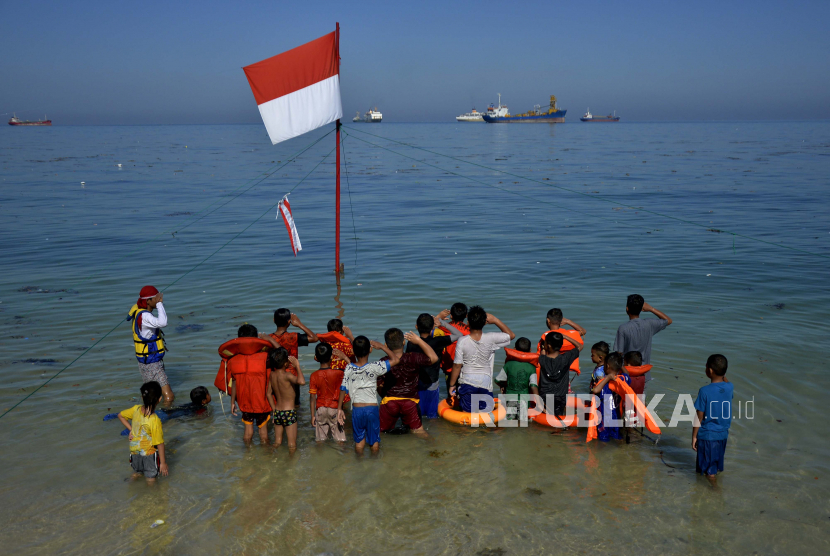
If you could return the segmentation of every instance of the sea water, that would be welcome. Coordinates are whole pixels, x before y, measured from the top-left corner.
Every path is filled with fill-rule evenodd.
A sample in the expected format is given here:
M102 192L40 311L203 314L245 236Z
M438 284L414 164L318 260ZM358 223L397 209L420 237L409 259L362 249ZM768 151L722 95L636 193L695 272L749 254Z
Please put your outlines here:
M827 441L828 258L830 254L830 122L628 123L521 126L473 124L390 124L344 127L341 240L344 275L338 284L334 273L335 179L333 133L293 160L292 156L331 129L324 129L273 147L260 125L12 128L0 129L0 246L4 268L0 280L0 411L32 395L0 420L0 515L3 552L22 554L220 553L337 554L749 553L826 554L830 548L830 452ZM211 386L220 361L216 349L247 321L270 333L274 309L287 306L316 332L338 315L357 333L379 340L390 326L412 331L419 312L435 313L457 301L480 305L532 341L545 330L545 312L553 306L587 329L586 348L602 339L612 345L629 293L638 293L675 321L655 338L649 395L664 394L656 413L668 423L678 398L705 385L704 361L712 353L724 353L742 412L733 422L717 490L696 474L690 423L664 429L658 443L635 432L630 443L585 441L585 429L474 429L428 419L429 439L384 435L378 457L356 457L351 444L315 443L306 387L302 389L297 453L242 443L242 424ZM163 429L170 474L153 487L129 481L128 446L119 423L102 417L138 403L140 378L125 316L146 283L163 288L168 315L166 368L179 402L197 385L209 385L214 395L208 418L170 420ZM295 257L274 205L288 192L304 249ZM585 393L591 364L585 349L573 390ZM315 369L312 348L300 348L305 376Z

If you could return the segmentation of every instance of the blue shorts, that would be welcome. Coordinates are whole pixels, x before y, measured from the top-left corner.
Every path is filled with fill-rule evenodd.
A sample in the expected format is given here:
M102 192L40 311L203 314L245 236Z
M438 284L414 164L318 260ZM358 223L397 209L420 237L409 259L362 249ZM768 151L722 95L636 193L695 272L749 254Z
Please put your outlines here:
M725 451L728 439L718 440L704 440L698 439L697 444L697 455L696 472L706 475L714 475L724 470L724 465Z
M464 384L459 384L458 393L460 411L469 413L471 412L472 398L472 394L484 395L493 397L492 391L483 388L479 388ZM486 409L486 405L484 401L479 401L479 406L474 412L479 412Z
M419 390L418 394L420 399L419 404L422 418L438 418L438 412L437 410L440 399L440 393L438 388L434 390Z
M359 443L365 439L370 446L380 442L380 426L379 409L377 405L371 405L373 406L353 407L352 412L353 435L355 443Z

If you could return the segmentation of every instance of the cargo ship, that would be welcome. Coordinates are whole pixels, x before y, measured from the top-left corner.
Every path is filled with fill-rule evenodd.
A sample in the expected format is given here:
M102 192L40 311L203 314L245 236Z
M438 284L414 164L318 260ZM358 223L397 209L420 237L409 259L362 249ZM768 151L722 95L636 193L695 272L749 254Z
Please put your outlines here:
M356 116L352 121L355 123L359 123L361 122L368 123L382 123L382 113L377 110L377 108L368 110L363 117L361 117L359 111Z
M9 120L8 124L14 126L51 126L52 124L51 120L48 120L44 115L44 120L33 121L27 120L21 120L17 118L15 114L13 114L13 117Z
M527 112L522 114L510 115L507 106L502 105L499 97L499 105L496 107L491 104L487 111L483 116L484 121L490 123L564 123L567 110L560 110L557 105L557 101L555 96L551 94L549 109L543 112L540 105L536 105L533 110Z
M583 122L617 122L621 119L615 115L615 110L613 115L601 116L597 117L592 115L588 109L583 117L579 118Z

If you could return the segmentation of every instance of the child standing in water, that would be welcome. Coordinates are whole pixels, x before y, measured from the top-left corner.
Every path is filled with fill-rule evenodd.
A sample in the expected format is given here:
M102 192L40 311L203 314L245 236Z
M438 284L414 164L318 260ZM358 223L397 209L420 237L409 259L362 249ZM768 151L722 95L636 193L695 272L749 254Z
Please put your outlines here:
M314 428L317 442L324 441L329 437L339 442L346 442L345 428L337 422L337 407L339 394L344 374L342 370L332 369L331 364L333 351L332 346L325 342L320 342L315 349L315 359L320 363L320 368L311 374L309 384L311 416L311 423ZM342 352L338 352L344 358L348 358Z
M273 321L277 328L275 332L269 336L277 341L281 347L286 349L290 357L299 358L298 348L307 346L311 343L316 343L318 339L317 335L302 323L299 317L286 308L279 308L274 312ZM299 386L295 386L295 402L296 406L300 406L300 399ZM303 332L288 332L290 325L299 328ZM288 372L293 374L293 368L289 367Z
M612 380L621 380L630 385L629 377L623 371L623 358L621 354L615 352L608 355L605 362L605 376L592 388L591 392L599 396L600 400L598 410L602 421L597 427L597 439L606 442L612 439L623 439L622 428L619 424L612 424L611 420L618 422L622 420L622 414L620 408L620 400L607 385Z
M306 384L305 380L297 359L289 355L285 348L277 348L269 351L266 366L270 373L270 387L276 399L274 413L275 447L281 446L284 430L286 434L289 452L293 454L296 449L297 427L297 414L295 402L295 388Z
M384 345L370 340L364 336L357 336L353 343L353 350L358 362L348 364L345 370L338 401L338 423L345 425L345 414L342 408L346 393L351 397L353 434L355 442L355 450L358 455L362 454L367 443L370 445L373 455L379 451L380 427L379 409L377 403L377 378L385 374L399 362L399 357ZM383 350L390 359L369 364L368 358L373 348Z
M517 419L522 406L522 400L525 400L524 404L526 408L529 393L532 391L538 395L538 384L536 368L532 363L512 360L505 362L502 370L496 375L495 380L504 394L519 395L518 401L507 401L505 405L509 407L517 407L516 412L508 411L507 419ZM527 338L521 337L516 340L514 345L516 351L529 353L531 349L531 341Z
M590 390L603 378L605 374L604 370L605 360L609 354L610 348L606 342L601 341L594 344L591 349L591 361L595 364L595 368L592 374L590 384Z
M134 471L133 479L144 475L148 484L154 484L159 474L168 476L168 470L165 455L162 425L161 421L155 413L155 409L162 399L162 387L158 382L153 381L143 384L140 391L142 397L143 405L136 405L119 413L118 417L121 422L130 432L129 436L130 444L130 463Z
M706 475L711 484L716 484L717 473L723 471L725 452L732 415L731 407L734 387L725 377L728 365L727 359L723 355L715 354L709 357L706 364L706 375L712 383L701 388L695 403L698 426L693 427L692 446L697 453L696 472Z

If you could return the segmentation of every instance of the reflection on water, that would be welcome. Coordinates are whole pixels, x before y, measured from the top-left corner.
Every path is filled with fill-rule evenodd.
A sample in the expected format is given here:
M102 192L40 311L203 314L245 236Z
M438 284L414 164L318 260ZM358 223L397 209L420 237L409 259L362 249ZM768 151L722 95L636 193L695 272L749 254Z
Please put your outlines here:
M657 444L635 433L630 444L584 443L584 431L529 428L470 430L439 420L426 422L430 439L384 435L380 456L358 458L350 446L314 443L307 392L303 387L298 452L243 445L241 421L219 406L205 419L172 419L163 426L171 475L152 488L128 479L127 445L117 425L101 418L135 404L140 377L131 353L129 329L123 325L47 386L1 420L3 547L16 553L345 553L530 554L576 552L825 554L830 540L826 525L828 456L822 345L828 331L827 260L740 238L717 232L724 229L827 256L829 124L812 122L521 126L387 125L370 131L458 157L453 161L394 145L414 158L501 188L490 188L428 166L346 138L354 230L343 198L343 261L358 261L340 280L332 276L334 160L328 160L292 194L292 207L305 249L294 259L281 223L268 215L165 292L170 352L165 359L173 388L182 402L196 384L211 386L219 360L215 349L247 321L269 331L274 308L288 307L316 332L338 316L356 333L379 339L388 326L411 330L419 312L436 312L456 301L481 304L523 336L539 335L547 309L555 306L589 330L585 342L613 341L628 293L639 292L676 322L655 338L650 394L666 394L657 412L667 422L679 393L695 393L705 382L702 363L714 351L728 355L736 402L755 401L755 419L734 421L718 491L695 476L690 427L667 430ZM260 125L0 129L2 248L6 272L0 276L0 409L5 410L61 369L123 319L141 285L169 285L222 246L292 187L333 146L322 145L236 199L240 186L283 162L313 139L304 137L272 149ZM702 223L708 231L646 213L638 207ZM312 348L300 348L305 376L315 369ZM464 164L464 160L534 178L535 182ZM547 185L626 203L626 209ZM588 372L573 381L576 392L587 390Z

